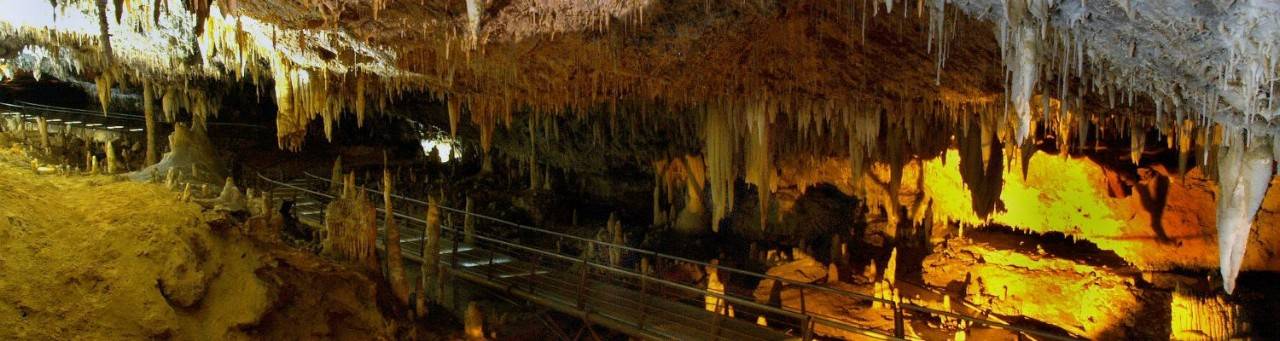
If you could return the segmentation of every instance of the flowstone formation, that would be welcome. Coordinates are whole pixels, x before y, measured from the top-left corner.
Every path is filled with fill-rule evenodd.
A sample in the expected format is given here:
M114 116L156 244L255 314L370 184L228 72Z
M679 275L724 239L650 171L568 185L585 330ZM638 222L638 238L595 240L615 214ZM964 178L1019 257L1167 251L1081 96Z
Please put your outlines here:
M607 0L584 2L523 0L377 1L185 1L92 2L88 1L8 2L0 6L23 9L0 14L0 33L6 41L0 53L0 74L89 80L104 110L119 103L115 94L150 89L168 119L183 111L200 120L219 113L218 83L250 84L275 105L278 146L292 151L302 148L310 121L320 120L328 138L343 115L355 115L357 124L400 103L425 99L443 104L454 133L463 121L474 123L488 171L495 138L516 121L607 117L608 125L593 133L601 144L626 144L605 133L651 126L663 116L692 122L675 136L700 141L706 181L685 192L688 200L708 199L709 217L702 219L698 204L687 204L678 224L717 230L735 205L735 184L740 177L755 191L758 226L766 229L786 207L776 197L787 181L778 175L789 166L817 163L823 157L847 157L853 179L886 168L888 176L867 183L895 193L871 203L886 206L890 222L922 219L929 203L899 201L902 168L917 160L941 156L953 138L961 147L965 172L980 218L998 211L999 158L1029 164L1036 147L1054 144L1062 154L1078 153L1117 131L1130 142L1132 163L1144 163L1143 150L1161 141L1204 168L1219 186L1217 231L1225 287L1230 291L1248 235L1280 148L1266 149L1276 139L1274 90L1280 70L1280 7L1269 1L1040 0L837 1L833 0L716 2ZM528 139L543 140L557 131L530 126ZM530 179L538 179L547 165L530 161ZM686 156L682 153L640 160L643 165Z

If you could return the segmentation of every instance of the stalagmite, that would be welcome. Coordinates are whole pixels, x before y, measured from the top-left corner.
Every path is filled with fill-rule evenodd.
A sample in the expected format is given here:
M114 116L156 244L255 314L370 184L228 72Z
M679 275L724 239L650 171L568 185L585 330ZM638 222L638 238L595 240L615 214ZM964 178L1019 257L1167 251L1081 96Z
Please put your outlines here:
M1267 191L1274 172L1273 157L1270 138L1255 135L1247 140L1242 132L1234 134L1227 134L1225 146L1220 148L1218 163L1218 186L1217 219L1220 265L1226 292L1231 294L1235 287L1235 282L1243 260L1253 222Z
M336 196L341 194L343 189L342 187L343 183L342 156L340 155L335 158L331 172L331 176L329 194Z
M145 165L152 165L158 162L158 148L156 139L156 135L155 98L154 90L152 84L149 80L143 79L143 109L144 115L146 136Z
M477 302L469 302L469 303L465 313L464 324L464 328L465 336L468 341L474 341L485 340L484 329L484 319L483 314Z
M621 245L625 243L621 223L616 216L616 214L611 214L607 222L607 233L610 243L616 245ZM610 265L617 267L621 265L622 249L610 246L608 254Z
M118 170L116 153L114 146L114 141L109 140L106 144L106 162L107 160L106 173L109 174L115 174Z
M344 259L371 269L378 269L378 263L376 258L377 218L376 208L370 203L362 190L358 190L355 185L355 174L351 173L344 178L342 196L327 205L325 212L325 225L328 237L324 242L324 248L325 252L340 259Z
M1176 340L1188 340L1197 339L1220 340L1235 339L1248 334L1242 333L1247 331L1241 320L1240 308L1236 305L1226 301L1222 296L1203 298L1179 285L1174 291L1170 303L1170 338Z
M705 310L719 314L726 310L725 303L720 297L724 292L724 286L719 277L719 272L717 268L718 260L714 259L704 268L707 274L707 289L708 294L705 297Z
M392 193L394 189L393 181L390 172L385 166L386 158L384 153L383 186L382 190L384 203L385 223L384 243L387 253L387 268L390 273L387 275L393 294L400 303L405 305L409 304L409 286L404 272L399 229L395 222L394 211L392 204Z
M883 276L885 281L891 285L896 284L896 259L898 253L896 247L891 251L891 255L887 264L885 268Z
M186 183L183 190L179 196L179 201L186 202L187 202L191 199L192 195L191 190L191 183Z
M828 264L827 279L827 283L836 283L840 282L839 272L837 267L835 263Z
M421 265L421 270L423 285L432 298L437 302L441 301L443 297L441 286L442 282L440 274L439 256L440 254L441 224L440 213L437 201L434 197L428 199L428 206L426 214L426 222L423 233L426 238L426 245L422 254L423 261Z
M51 147L49 137L47 120L43 117L37 117L37 123L38 131L40 135L40 146L45 153L49 153Z
M943 294L942 310L947 312L951 312L953 311L951 302L950 295ZM946 316L941 316L941 321L943 321L943 324L949 325L953 323L953 318Z
M244 195L235 184L233 178L227 177L219 196L214 202L214 209L223 211L234 212L247 211L247 202Z

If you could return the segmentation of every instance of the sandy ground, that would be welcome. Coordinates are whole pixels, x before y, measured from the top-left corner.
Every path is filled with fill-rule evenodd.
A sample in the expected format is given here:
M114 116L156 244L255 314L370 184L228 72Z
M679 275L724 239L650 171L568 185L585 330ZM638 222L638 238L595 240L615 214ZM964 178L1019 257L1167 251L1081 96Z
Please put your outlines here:
M106 176L34 175L31 169L17 166L12 154L0 156L0 339L164 339L199 340L254 339L388 339L425 334L408 324L384 317L377 307L379 287L368 275L306 253L245 237L217 214L203 211L198 205L176 201L176 194L160 186L116 180Z

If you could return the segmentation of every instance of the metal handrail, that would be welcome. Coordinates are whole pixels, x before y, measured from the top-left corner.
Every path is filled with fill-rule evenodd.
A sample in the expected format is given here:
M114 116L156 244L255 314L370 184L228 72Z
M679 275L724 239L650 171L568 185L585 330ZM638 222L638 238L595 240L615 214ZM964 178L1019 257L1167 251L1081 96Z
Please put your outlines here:
M1056 340L1076 340L1071 337L1037 330L1014 326L1006 323L940 310L904 302L899 302L870 295L786 279L781 277L744 270L720 265L715 265L717 270L765 279L775 280L785 285L835 294L860 300L866 300L888 304L897 308L931 314L942 315L984 325ZM461 210L441 205L437 205L440 209L471 216L507 225L521 229L580 241L609 248L616 248L656 257L708 267L709 263L608 242L576 236L512 222L505 220L481 214ZM391 193L391 197L422 205L429 203ZM317 176L308 172L303 172L307 176L333 185L332 180ZM383 192L373 189L364 189L377 194L383 194ZM839 320L823 318L824 320L837 321Z
M706 290L632 271L594 262L588 259L572 257L514 243L478 233L473 235L476 240L501 246L508 250L518 250L567 262L571 264L584 264L594 269L627 277L637 278L653 284L671 288L702 297L709 296L717 298L740 308L754 310L764 313L774 314L798 320L803 320L810 317L791 310L766 305L726 294L710 292ZM283 182L258 174L259 178L269 183L294 189L306 193L329 199L336 198L332 195L293 184ZM844 329L852 329L867 335L890 339L895 339L871 329L859 329L855 326L838 326ZM426 220L416 217L394 213L398 217L412 223L426 224ZM455 234L459 233L457 226L447 226L441 223L441 229ZM406 250L401 252L412 254L413 250ZM534 266L540 266L545 262L537 262ZM648 302L637 302L646 306ZM735 331L728 331L732 333L742 333ZM796 324L796 328L804 328ZM443 257L440 262L445 263Z
M17 101L13 103L0 102L0 106L16 109L35 110L87 117L96 118L108 118L135 121L145 121L145 116L141 115L116 112L105 112L74 108L62 107L23 101ZM264 130L269 129L260 125L226 122L206 122L206 126L220 126L250 128ZM156 121L160 124L166 122Z

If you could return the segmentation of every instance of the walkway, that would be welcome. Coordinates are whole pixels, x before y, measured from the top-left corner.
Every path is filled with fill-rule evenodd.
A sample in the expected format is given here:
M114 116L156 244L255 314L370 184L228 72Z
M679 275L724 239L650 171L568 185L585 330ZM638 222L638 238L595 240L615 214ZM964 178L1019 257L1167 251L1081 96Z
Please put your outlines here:
M727 293L710 293L698 283L680 283L656 277L652 274L676 267L706 268L706 263L532 227L441 205L442 228L440 264L458 278L494 289L573 316L638 337L650 339L705 340L755 340L814 339L816 330L838 331L843 335L859 335L871 339L904 339L903 324L908 317L923 318L945 316L1040 339L1070 340L1066 336L1025 329L994 321L879 299L868 295L809 284L727 267L717 267L721 273L753 280L776 280L790 290L798 290L803 303L804 292L838 295L869 305L876 302L889 305L896 318L894 330L878 330L865 326L847 317L806 310L802 302L799 307L766 305L757 302L750 292L730 289ZM292 199L295 203L295 213L300 221L318 227L323 226L324 206L331 200L329 180L312 174L286 182L259 174L260 179L274 187L272 194L277 200ZM423 259L424 213L428 203L392 194L404 258L418 265ZM634 264L617 264L609 260L610 251L626 259L646 258L655 269L646 274L636 270ZM705 304L709 297L718 298L732 307L734 318L707 310ZM468 215L475 223L473 243L463 243L464 234L456 229ZM381 192L368 188L380 215L384 215ZM768 327L755 324L757 316L765 316Z

